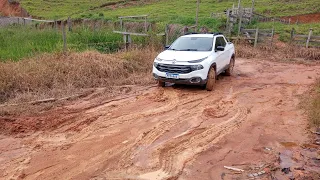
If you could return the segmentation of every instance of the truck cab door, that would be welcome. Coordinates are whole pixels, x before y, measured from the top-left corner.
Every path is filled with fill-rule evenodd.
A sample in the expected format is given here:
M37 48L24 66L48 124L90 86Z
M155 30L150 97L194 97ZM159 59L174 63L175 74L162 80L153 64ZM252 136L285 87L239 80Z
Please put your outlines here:
M216 57L217 73L220 74L225 68L228 64L229 62L227 50L225 49L226 47L226 43L225 39L221 36L217 36L215 40L214 50L217 56ZM223 52L222 50L218 50L218 47L222 47L224 48Z

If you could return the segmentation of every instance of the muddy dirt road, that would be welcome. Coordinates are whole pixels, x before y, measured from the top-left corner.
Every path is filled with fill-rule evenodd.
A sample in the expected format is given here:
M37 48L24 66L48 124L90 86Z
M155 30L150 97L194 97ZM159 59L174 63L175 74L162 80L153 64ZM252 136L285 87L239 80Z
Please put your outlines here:
M164 88L150 87L142 87L132 88L130 93L112 100L101 99L98 95L93 95L44 113L40 116L11 118L2 116L0 123L4 128L0 140L0 179L7 179L159 179L248 179L248 174L264 170L267 172L259 177L266 180L272 177L289 178L274 167L278 165L278 153L288 148L293 154L297 168L302 162L305 170L295 171L293 166L291 175L298 179L310 175L312 171L319 171L319 162L313 162L303 161L303 156L295 157L296 153L301 154L302 147L309 143L306 114L299 106L300 99L310 88L315 79L320 76L320 66L311 66L252 60L238 59L233 77L220 76L215 90L211 92L188 86L173 86ZM223 168L229 166L240 168L246 171L240 173Z

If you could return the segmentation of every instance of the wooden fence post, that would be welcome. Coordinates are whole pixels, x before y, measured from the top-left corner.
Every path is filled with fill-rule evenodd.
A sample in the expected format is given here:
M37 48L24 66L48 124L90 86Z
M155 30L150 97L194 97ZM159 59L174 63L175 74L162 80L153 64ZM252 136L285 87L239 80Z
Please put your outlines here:
M123 34L123 38L125 45L125 50L127 51L129 47L129 46L132 42L132 40L130 34Z
M93 31L96 31L96 20L93 20Z
M62 26L62 34L64 46L63 47L63 51L65 55L67 51L67 41L66 36L65 23L63 20L61 24Z
M145 31L147 34L148 29L147 20L147 15L145 18L145 23L144 21L145 25Z
M294 39L294 33L295 29L293 27L290 34L291 38L290 36L290 39L292 43Z
M238 36L239 38L240 34L242 23L242 19L243 11L242 13L242 8L241 6L238 10L238 13L240 13L239 25L238 30Z
M274 34L274 27L272 28L271 39L271 48L273 46L273 42Z
M256 47L258 42L258 38L259 30L257 27L255 35L254 47Z
M199 32L197 31L198 29L198 24L199 16L199 12L200 0L197 0L196 14L195 30L195 32Z
M123 31L123 21L121 17L120 20L120 31Z
M57 30L57 22L58 21L54 20L54 29Z
M26 26L26 21L24 17L23 20L23 25Z
M101 21L100 28L101 30L104 26L104 20L103 19Z
M72 22L70 17L68 17L68 22L67 20L68 24L68 29L71 33L72 29Z
M230 16L229 18L230 14L230 9L228 9L227 12L226 16L227 14L227 21L226 26L227 34L229 34L230 30L229 32L230 27L229 22L230 24Z
M169 25L167 24L165 28L165 37L166 35L165 45L168 45L169 43Z
M308 35L308 38L306 44L306 48L310 47L309 46L310 41L312 34L313 29L311 27Z

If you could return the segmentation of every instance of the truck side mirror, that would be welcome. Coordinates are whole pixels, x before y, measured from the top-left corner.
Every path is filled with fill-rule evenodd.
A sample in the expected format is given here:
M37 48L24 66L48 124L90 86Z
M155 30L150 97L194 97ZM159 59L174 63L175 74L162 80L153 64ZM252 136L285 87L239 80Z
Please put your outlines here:
M166 50L169 49L171 45L167 45L163 48Z

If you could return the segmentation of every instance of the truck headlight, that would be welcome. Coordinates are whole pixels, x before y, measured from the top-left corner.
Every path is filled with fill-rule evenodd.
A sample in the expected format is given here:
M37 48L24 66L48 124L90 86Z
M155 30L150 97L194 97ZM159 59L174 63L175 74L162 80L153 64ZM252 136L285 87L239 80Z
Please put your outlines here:
M201 64L197 64L199 65L192 65L190 66L192 70L193 71L200 70L204 68Z

